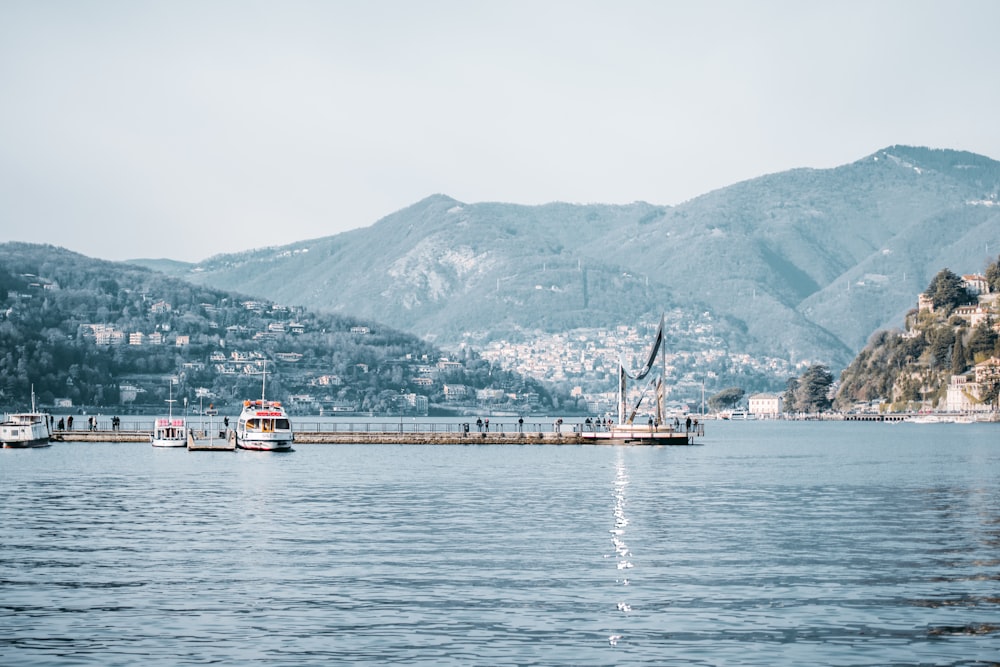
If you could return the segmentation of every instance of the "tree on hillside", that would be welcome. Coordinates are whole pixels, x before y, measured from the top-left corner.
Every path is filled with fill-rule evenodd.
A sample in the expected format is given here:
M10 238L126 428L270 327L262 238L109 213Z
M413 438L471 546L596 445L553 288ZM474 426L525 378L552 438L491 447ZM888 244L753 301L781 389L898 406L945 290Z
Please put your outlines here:
M1000 257L999 255L997 261L987 266L985 272L985 276L988 285L991 292L996 292L1000 291Z
M968 354L972 359L974 363L996 354L998 346L998 335L987 321L983 321L973 329L968 342Z
M712 410L717 411L726 408L730 408L734 407L743 399L745 392L741 387L730 387L719 392L708 399L709 406Z
M797 377L792 377L787 380L782 403L784 411L788 413L795 413L799 411L797 405L796 393L799 381Z
M972 303L975 299L962 284L961 278L949 269L945 268L938 272L929 285L925 293L931 299L936 310L942 310L946 313L961 305Z
M833 377L828 367L822 364L814 364L808 368L804 374L798 379L794 394L795 409L799 412L821 412L830 408L831 400L828 395L833 382Z
M944 367L948 364L950 355L956 338L954 331L951 327L940 326L933 329L930 333L927 347L924 353L926 363L929 367L936 368L940 368Z
M953 374L960 374L965 372L967 365L966 358L966 354L961 335L956 335L954 346L952 352L952 361L951 370Z

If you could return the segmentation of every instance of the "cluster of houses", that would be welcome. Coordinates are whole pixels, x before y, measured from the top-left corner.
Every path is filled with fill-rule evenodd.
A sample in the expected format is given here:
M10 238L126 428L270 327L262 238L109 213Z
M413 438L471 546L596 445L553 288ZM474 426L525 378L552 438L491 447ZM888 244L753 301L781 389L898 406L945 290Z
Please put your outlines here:
M615 411L617 397L614 379L622 350L645 350L656 322L638 326L622 325L611 328L579 328L563 333L537 334L524 341L501 339L485 343L481 351L482 358L498 366L547 382L572 383L571 396L590 414L603 414ZM693 411L697 396L703 395L703 380L714 380L716 373L710 369L725 359L729 367L755 374L788 376L794 368L785 360L771 358L765 359L726 351L710 320L689 320L681 310L666 313L667 333L675 339L695 340L711 346L707 349L672 351L665 352L666 369L671 381L668 388L665 408L668 414L681 414ZM636 368L644 362L639 353L625 354L625 364ZM641 390L638 386L630 400L637 400Z
M991 293L987 279L981 274L969 274L961 276L962 286L971 294L977 298L977 303L958 307L952 311L951 316L958 317L967 322L970 327L974 327L989 319L996 311L1000 294ZM935 309L932 297L923 293L918 296L918 312L926 312L933 313ZM996 322L994 326L1000 327L1000 322Z
M1000 359L992 357L976 364L968 373L954 375L950 377L943 411L955 413L982 413L992 411L995 407L982 398L989 389L1000 381ZM976 327L985 322L992 322L993 329L1000 333L1000 294L991 292L986 278L980 274L961 275L963 288L977 297L977 303L959 307L953 310L951 316L961 318L971 327ZM934 307L927 295L921 294L918 300L918 311L925 311L933 312Z

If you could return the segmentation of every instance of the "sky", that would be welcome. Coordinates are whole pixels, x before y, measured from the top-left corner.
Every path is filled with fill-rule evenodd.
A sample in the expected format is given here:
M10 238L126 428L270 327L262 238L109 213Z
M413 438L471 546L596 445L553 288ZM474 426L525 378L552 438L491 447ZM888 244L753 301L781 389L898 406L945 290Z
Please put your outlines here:
M1000 38L1000 2L993 0L894 0L504 1L380 0L355 1L77 0L0 0L0 241L49 243L102 259L166 258L195 262L219 254L318 238L362 227L438 192L468 203L489 201L532 205L553 202L674 205L740 181L799 167L828 168L853 162L895 143L966 150L1000 160Z

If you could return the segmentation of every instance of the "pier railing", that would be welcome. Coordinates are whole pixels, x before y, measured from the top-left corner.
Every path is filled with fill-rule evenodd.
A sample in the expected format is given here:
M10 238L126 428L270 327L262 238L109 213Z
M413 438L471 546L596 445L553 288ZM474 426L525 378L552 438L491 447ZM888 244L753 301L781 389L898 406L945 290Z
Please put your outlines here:
M475 420L457 422L452 420L446 421L418 420L411 418L393 420L359 419L355 421L334 421L320 420L292 416L294 431L306 433L383 433L387 434L402 433L477 434L481 433L502 434L532 433L541 434L606 432L612 430L612 426L580 421L538 420L524 420L521 424L515 419L491 420L478 426ZM112 417L99 416L96 421L95 429L91 429L86 417L75 419L71 429L64 423L64 429L55 428L55 432L84 432L93 430L97 432L147 433L152 432L155 418L121 418L118 427L113 429ZM188 426L193 429L226 429L223 419L203 420L199 417L187 417ZM692 425L690 432L700 435L704 435L704 423ZM685 432L685 425L681 424L679 428L674 429L677 433ZM235 426L235 419L230 419L229 427Z

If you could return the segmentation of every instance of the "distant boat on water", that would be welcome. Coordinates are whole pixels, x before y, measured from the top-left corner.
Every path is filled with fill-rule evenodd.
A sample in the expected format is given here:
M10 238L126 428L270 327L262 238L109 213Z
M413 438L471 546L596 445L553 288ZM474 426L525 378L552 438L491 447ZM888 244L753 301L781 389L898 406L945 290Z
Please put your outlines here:
M19 448L42 447L50 445L52 436L51 427L52 418L49 414L38 411L35 402L35 395L32 386L31 395L31 412L8 414L0 425L0 441L4 448Z

